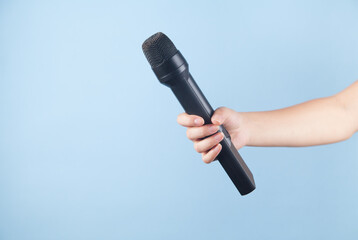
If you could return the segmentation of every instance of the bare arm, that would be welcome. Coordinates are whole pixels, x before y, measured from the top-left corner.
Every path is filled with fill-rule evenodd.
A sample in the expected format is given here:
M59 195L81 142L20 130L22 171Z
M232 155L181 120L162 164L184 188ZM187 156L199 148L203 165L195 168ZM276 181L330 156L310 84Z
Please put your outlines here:
M178 123L188 128L187 133L188 138L194 142L194 146L197 152L202 153L203 162L210 163L217 156L221 149L220 141L222 140L222 133L217 133L212 136L206 137L217 131L217 126L223 124L230 134L233 142L237 149L243 146L308 146L325 144L337 142L345 140L351 137L354 133L358 131L358 80L355 83L339 93L330 97L322 98L313 100L278 110L258 112L239 112L226 108L220 108L216 110L212 118L212 124L203 125L204 121L201 117L184 113L178 116Z
M271 111L242 113L246 126L249 130L249 137L247 145L254 146L305 146L318 145L332 143L348 139L358 130L358 80L345 90L333 96L309 101L287 108Z

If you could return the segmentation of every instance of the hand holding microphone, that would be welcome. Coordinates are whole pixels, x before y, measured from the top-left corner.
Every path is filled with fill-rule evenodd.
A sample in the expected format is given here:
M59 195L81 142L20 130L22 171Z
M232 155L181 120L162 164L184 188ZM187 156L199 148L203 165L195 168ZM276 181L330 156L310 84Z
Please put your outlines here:
M187 128L187 136L194 144L194 148L197 152L202 154L202 160L206 163L211 163L218 155L222 148L221 144L219 142L221 141L222 133L216 133L218 130L220 125L223 125L230 135L232 142L236 148L238 150L247 144L249 135L248 130L245 126L244 119L240 113L228 108L221 107L216 110L211 118L212 124L208 124L204 125L203 119L199 116L183 113L178 115L177 122L181 125Z
M213 109L198 86L189 72L189 66L182 54L177 49L170 39L165 34L158 32L147 39L142 46L143 51L154 73L162 84L170 88L188 115L199 115L202 119L202 123L211 124L211 119L214 113ZM209 137L206 141L211 143L209 145L219 142L222 148L218 156L218 160L240 193L240 194L245 195L251 192L255 189L255 183L251 172L241 157L231 140L231 137L224 127L220 125L216 134L213 138Z

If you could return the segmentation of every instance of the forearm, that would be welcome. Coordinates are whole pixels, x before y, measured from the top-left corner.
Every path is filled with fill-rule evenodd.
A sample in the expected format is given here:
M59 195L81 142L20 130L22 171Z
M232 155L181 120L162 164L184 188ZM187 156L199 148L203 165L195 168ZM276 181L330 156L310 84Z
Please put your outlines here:
M262 112L253 112L241 113L243 120L242 120L248 131L247 146L307 146L333 143L347 139L356 131L355 126L355 120L347 110L337 96L317 99L306 102L287 108L272 111Z

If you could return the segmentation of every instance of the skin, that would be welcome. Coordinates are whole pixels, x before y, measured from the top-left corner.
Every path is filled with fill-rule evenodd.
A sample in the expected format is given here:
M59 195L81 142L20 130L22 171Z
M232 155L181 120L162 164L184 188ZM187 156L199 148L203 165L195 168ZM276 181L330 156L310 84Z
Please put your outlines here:
M204 125L204 120L199 116L183 113L178 116L177 121L179 124L187 128L187 137L194 143L194 147L196 151L202 154L202 158L205 163L209 163L213 161L221 151L222 147L220 143L224 136L218 130L219 125L223 125L229 133L232 141L238 150L244 146L272 146L299 147L328 144L343 141L350 138L354 133L358 131L358 80L352 85L335 95L328 97L316 99L289 107L272 111L252 112L237 112L231 109L225 107L221 107L216 110L211 118L212 124Z

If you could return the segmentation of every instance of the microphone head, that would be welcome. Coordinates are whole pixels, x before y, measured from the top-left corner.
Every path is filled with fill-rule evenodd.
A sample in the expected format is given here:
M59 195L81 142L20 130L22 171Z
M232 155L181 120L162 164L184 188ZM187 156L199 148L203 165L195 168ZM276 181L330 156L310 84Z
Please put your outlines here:
M158 32L153 35L146 40L144 42L142 45L142 49L148 61L152 68L158 67L160 65L165 61L169 59L174 56L177 52L178 51L173 43L164 33L160 32Z

